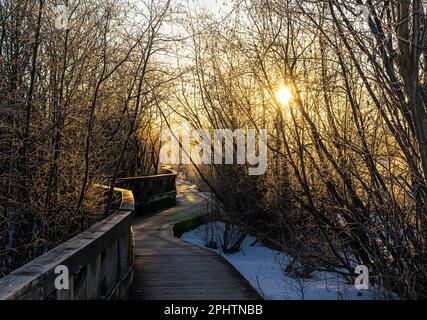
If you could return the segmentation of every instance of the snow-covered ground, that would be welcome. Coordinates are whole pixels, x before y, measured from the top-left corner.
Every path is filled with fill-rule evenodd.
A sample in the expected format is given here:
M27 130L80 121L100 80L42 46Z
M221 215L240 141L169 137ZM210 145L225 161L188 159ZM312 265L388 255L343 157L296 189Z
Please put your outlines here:
M368 291L358 291L354 286L349 284L339 275L327 272L317 272L312 279L305 279L297 278L283 271L292 259L289 256L281 252L275 251L266 247L259 243L253 246L255 238L251 236L247 236L241 247L241 251L235 254L227 255L218 250L208 249L221 255L235 267L265 299L272 300L362 300L373 299L373 295ZM199 246L205 247L209 235L214 229L214 239L219 239L218 236L224 229L224 224L219 222L212 224L204 225L192 231L182 234L181 239Z

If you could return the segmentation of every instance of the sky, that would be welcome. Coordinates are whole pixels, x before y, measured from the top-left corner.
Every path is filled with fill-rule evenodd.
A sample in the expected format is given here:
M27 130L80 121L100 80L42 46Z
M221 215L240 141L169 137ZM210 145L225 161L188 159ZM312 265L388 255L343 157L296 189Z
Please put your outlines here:
M223 12L227 9L227 1L225 0L173 0L174 3L189 3L190 6L193 2L194 4L194 8L197 9L204 8L208 9L211 13L216 14Z
M225 16L230 13L232 9L230 5L231 0L171 0L171 7L176 8L182 6L184 11L189 13L189 17L196 17L200 13L207 11L211 14L214 19L219 21ZM187 37L189 35L183 26L175 23L165 23L164 26L164 33L177 38L183 37ZM185 60L184 56L186 55L185 51L181 51L181 58L183 62ZM184 48L178 48L181 50L187 50ZM186 19L187 17L183 18Z

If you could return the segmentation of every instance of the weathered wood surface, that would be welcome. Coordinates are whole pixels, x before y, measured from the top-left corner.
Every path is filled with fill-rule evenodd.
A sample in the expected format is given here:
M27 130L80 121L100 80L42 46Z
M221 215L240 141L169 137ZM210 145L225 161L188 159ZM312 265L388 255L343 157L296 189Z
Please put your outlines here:
M201 208L202 198L197 194L191 191L192 186L179 183L177 187L178 191L178 206L147 217L142 217L135 220L133 227L135 239L135 246L134 279L130 291L129 298L136 300L141 299L164 300L216 300L259 299L257 293L241 275L226 261L218 255L207 250L185 242L173 236L173 225L179 222L193 218L201 215Z

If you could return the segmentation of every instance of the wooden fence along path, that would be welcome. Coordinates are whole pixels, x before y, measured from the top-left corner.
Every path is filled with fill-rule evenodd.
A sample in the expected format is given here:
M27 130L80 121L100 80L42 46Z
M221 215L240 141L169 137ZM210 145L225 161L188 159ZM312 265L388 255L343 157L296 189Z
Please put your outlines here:
M133 256L133 243L131 229L134 212L134 199L132 193L128 190L116 189L122 193L122 202L119 210L104 220L78 235L14 271L8 275L0 279L0 300L87 300L120 298L126 295L129 286L132 280ZM67 266L69 276L69 290L56 290L55 285L55 280L58 276L54 270L59 266Z
M0 279L0 300L28 299L77 300L112 299L201 299L205 300L220 299L259 299L257 293L239 273L221 257L209 251L190 244L174 237L173 228L179 224L201 216L201 197L186 184L179 184L180 197L178 205L172 208L176 203L176 175L173 171L156 176L120 179L116 190L122 194L122 202L120 207L114 214L75 237ZM56 290L54 281L58 276L55 272L56 266L64 266L68 267L70 288L66 290Z

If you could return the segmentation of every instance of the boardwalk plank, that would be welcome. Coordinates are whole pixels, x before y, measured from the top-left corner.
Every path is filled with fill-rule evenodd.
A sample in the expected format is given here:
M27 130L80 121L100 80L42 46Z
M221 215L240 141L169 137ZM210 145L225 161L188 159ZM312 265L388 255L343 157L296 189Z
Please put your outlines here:
M190 191L186 187L186 193L190 192L195 200L191 202L181 195L178 206L147 217L137 219L133 226L135 237L135 255L134 280L130 290L130 299L157 300L246 300L259 299L258 294L240 274L226 261L218 255L210 251L193 245L173 237L172 230L175 223L195 217L201 214L200 205L202 198L195 193Z

